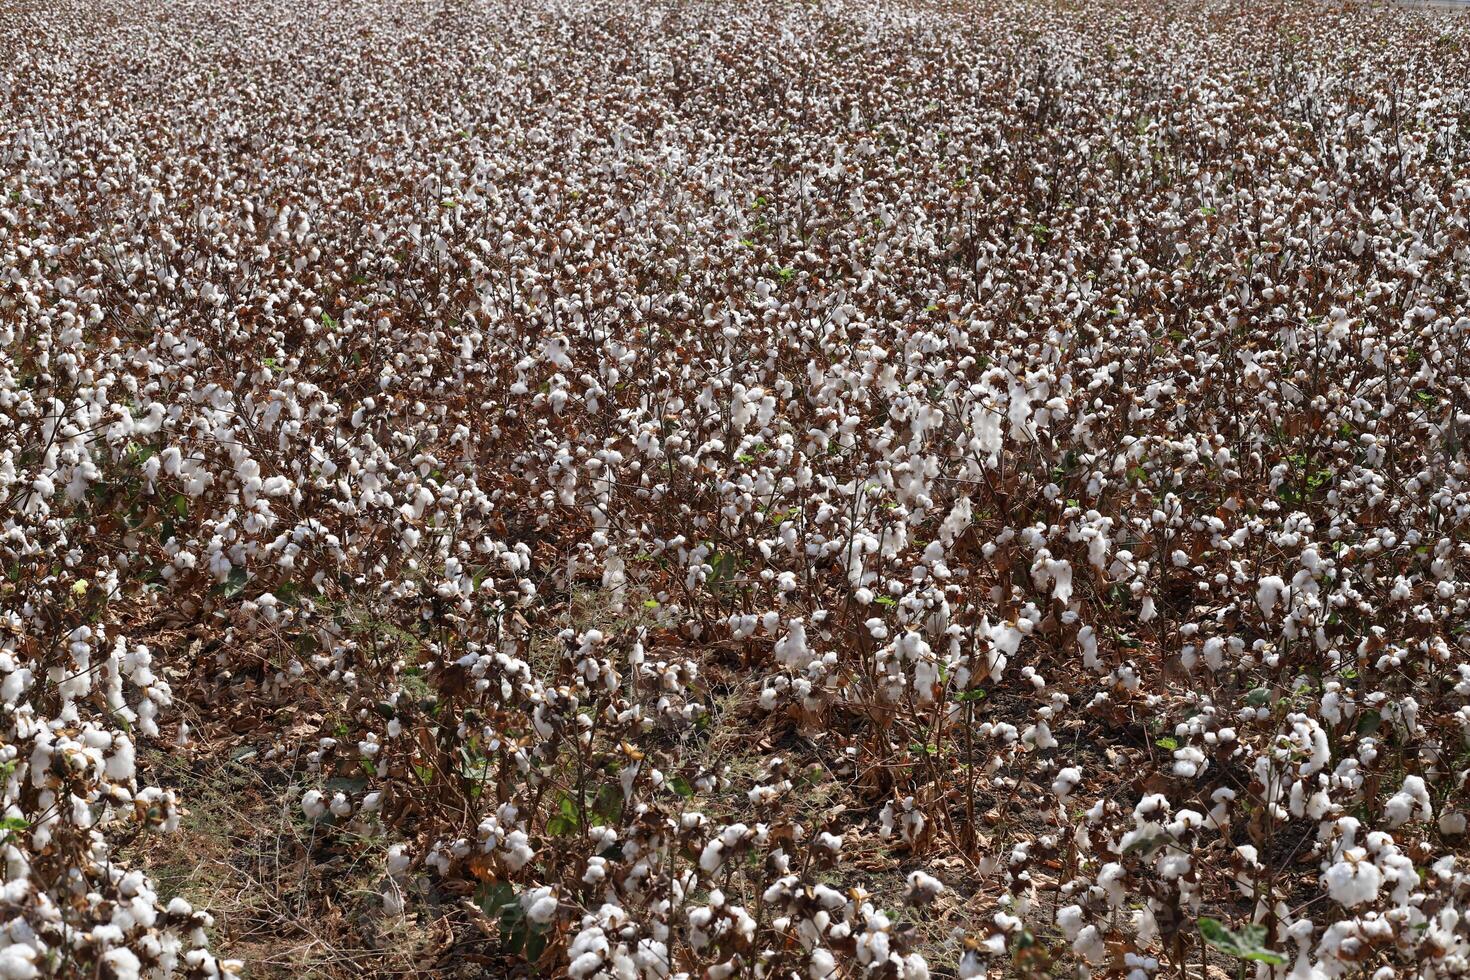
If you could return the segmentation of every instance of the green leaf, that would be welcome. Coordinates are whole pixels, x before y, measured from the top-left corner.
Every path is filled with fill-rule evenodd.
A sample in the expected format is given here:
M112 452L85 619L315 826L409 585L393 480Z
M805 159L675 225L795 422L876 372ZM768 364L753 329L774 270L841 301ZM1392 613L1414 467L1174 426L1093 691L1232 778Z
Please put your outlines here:
M478 890L475 896L475 902L488 916L497 917L501 916L508 907L519 907L513 887L508 882L494 882L482 885Z
M599 819L599 823L611 824L616 822L621 818L624 801L622 790L618 785L608 784L601 787L593 803L593 812Z
M976 688L956 694L954 700L958 702L977 702L987 698L987 693L984 689Z
M732 555L721 552L714 552L708 561L711 567L711 574L709 579L711 586L717 586L729 580L735 575L737 566L736 560Z
M544 927L536 926L529 926L523 948L523 955L528 962L534 963L540 959L547 946L547 931Z
M226 580L220 588L220 593L227 599L234 598L243 592L249 580L249 575L243 568L235 567L230 572Z
M1287 960L1284 955L1268 949L1264 945L1267 933L1266 927L1249 923L1233 933L1214 918L1201 917L1198 922L1201 935L1205 942L1224 953L1239 959L1260 962L1277 966L1286 965Z
M351 794L363 792L367 786L367 779L363 777L335 777L325 781L323 785L324 790L329 794L340 792Z
M667 782L668 787L679 796L686 799L694 797L694 789L687 779L681 776L675 776Z
M1167 736L1156 739L1156 744L1161 748L1172 751L1177 749L1179 746L1178 740L1172 737Z
M1166 844L1169 838L1167 833L1160 831L1151 835L1139 838L1127 846L1122 852L1124 856L1139 854L1147 856Z
M0 843L7 843L13 835L25 830L29 825L27 821L20 817L0 817Z
M876 596L875 600L878 604L889 607L893 607L897 605L897 600L891 596L886 595Z
M1264 687L1258 687L1248 692L1245 699L1247 704L1253 707L1260 707L1265 705L1269 699L1269 690Z

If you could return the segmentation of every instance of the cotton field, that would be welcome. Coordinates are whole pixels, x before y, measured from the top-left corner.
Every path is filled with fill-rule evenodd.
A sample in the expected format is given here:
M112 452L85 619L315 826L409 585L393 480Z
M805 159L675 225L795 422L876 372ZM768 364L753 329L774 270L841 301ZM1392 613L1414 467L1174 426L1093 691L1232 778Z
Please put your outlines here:
M1444 978L1470 975L1470 18L1433 8L1284 0L652 0L6 0L0 17L0 979L177 977L962 978Z

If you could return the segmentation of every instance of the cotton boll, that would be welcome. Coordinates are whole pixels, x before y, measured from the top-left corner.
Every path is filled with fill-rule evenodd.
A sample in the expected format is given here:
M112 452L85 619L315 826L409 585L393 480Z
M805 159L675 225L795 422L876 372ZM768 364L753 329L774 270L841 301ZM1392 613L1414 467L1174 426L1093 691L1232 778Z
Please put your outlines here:
M788 632L775 644L774 653L777 662L797 670L803 669L811 663L814 655L808 646L805 625L799 618L788 623Z
M581 878L584 883L595 885L605 880L607 876L607 860L599 856L593 856L588 859L587 867Z
M698 862L701 870L708 874L712 874L723 863L725 847L720 840L716 839L707 843L702 851Z
M0 948L0 977L4 980L31 980L42 975L36 964L38 955L36 947L26 944L16 943Z
M130 781L135 776L135 753L132 741L125 735L120 735L113 739L111 747L113 751L106 761L105 773L109 778L124 782Z
M931 974L927 960L920 953L911 953L903 958L901 976L905 980L929 980Z
M817 947L810 953L807 974L810 980L827 980L836 976L836 961L831 952L822 947Z
M1396 828L1412 820L1424 822L1433 818L1432 804L1423 778L1416 775L1409 775L1405 777L1402 788L1385 802L1384 814L1389 827Z
M1209 765L1204 753L1196 747L1190 746L1184 746L1174 751L1172 769L1173 774L1182 778L1195 778Z
M1213 637L1206 640L1202 652L1206 666L1213 672L1217 672L1222 669L1224 662L1223 656L1225 645L1224 640L1218 637Z
M551 922L555 915L559 904L552 889L548 887L539 887L528 891L522 894L520 901L528 920L539 925L545 925Z
M1082 907L1074 904L1059 908L1056 913L1056 921L1064 936L1069 941L1075 939L1081 931L1084 925L1084 915Z
M1274 611L1286 589L1286 583L1281 577L1272 575L1261 578L1258 584L1257 593L1257 601L1263 615L1267 620L1271 619Z
M535 852L530 844L528 835L524 831L516 830L506 836L503 849L502 859L510 871L518 871L531 861L534 857Z
M302 810L309 819L317 820L323 817L327 811L327 804L322 793L316 790L309 790L302 796L301 803Z
M972 515L972 502L970 497L962 497L957 499L939 530L939 540L945 548L950 547L958 535L970 526Z
M1052 791L1064 805L1070 797L1074 789L1081 783L1082 777L1080 769L1073 767L1066 767L1059 771L1051 786Z
M136 954L129 949L120 947L109 950L101 958L103 963L108 966L117 980L138 980L141 973L141 964Z
M945 890L943 883L919 869L910 873L907 879L907 891L905 897L906 901L913 905L927 905Z
M1090 964L1098 964L1103 962L1107 955L1106 945L1101 930L1095 925L1087 925L1081 929L1072 944L1073 951L1086 962Z
M1078 641L1083 657L1083 666L1090 671L1098 671L1102 668L1098 656L1098 647L1096 634L1092 626L1088 625L1082 627L1078 632Z
M1366 852L1361 848L1351 848L1344 854L1342 859L1330 866L1323 875L1323 883L1330 897L1344 907L1351 908L1376 900L1383 878L1382 873L1377 866L1367 859Z

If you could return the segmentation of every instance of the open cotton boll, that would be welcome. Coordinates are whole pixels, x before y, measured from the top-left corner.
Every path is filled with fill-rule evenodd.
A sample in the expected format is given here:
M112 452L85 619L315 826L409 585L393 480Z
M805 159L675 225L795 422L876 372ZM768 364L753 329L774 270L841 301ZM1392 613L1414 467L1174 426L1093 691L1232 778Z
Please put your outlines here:
M1397 828L1411 821L1427 821L1433 818L1433 806L1425 783L1422 777L1412 774L1405 777L1402 788L1385 802L1384 815L1389 827Z
M794 669L803 669L811 662L816 654L808 647L805 624L801 619L794 619L789 622L786 634L777 641L773 651L777 662Z
M1322 880L1330 898L1346 908L1353 908L1376 900L1383 881L1382 872L1367 856L1363 848L1350 848L1323 873Z
M302 812L310 819L317 820L326 815L328 809L327 802L321 792L313 789L304 793L301 799Z
M526 833L518 829L508 834L504 842L502 859L510 870L517 871L522 868L534 858L535 852Z
M1184 746L1174 751L1172 769L1173 774L1182 778L1195 778L1208 767L1208 762L1204 752L1193 746Z
M987 656L987 664L991 680L996 681L1000 680L1010 659L1018 650L1024 635L1014 624L1003 622L991 627L987 621L982 623L982 629L988 636L991 642L991 648Z
M809 961L807 976L812 980L833 980L837 975L836 959L830 951L822 947L816 947L809 955Z
M528 920L539 925L549 924L555 916L559 904L553 889L549 887L538 887L527 891L520 896L520 903Z
M1052 593L1054 598L1063 605L1070 603L1073 590L1071 565L1065 561L1054 561L1049 567L1050 573L1053 577Z
M718 869L723 862L725 853L727 849L722 841L716 839L708 842L702 850L698 863L701 870L707 873L711 873Z
M971 523L973 511L973 505L970 497L959 497L940 526L938 540L945 548L949 548L955 540Z
M141 974L142 965L136 954L127 948L118 947L110 950L101 956L102 961L111 971L116 980L138 980Z
M1089 964L1102 964L1107 957L1107 949L1103 934L1098 926L1089 924L1083 927L1073 940L1071 946L1072 950L1082 959Z
M0 948L0 977L4 980L30 980L41 976L41 972L36 964L39 954L34 946L22 943L15 943Z
M1267 619L1271 619L1280 600L1287 587L1285 581L1279 576L1272 575L1263 577L1259 580L1256 597L1263 616Z
M905 896L906 901L914 905L927 905L945 890L944 885L937 879L920 870L916 870L910 873L907 878L907 890Z
M1065 804L1075 789L1082 781L1081 770L1075 767L1065 767L1059 771L1051 786L1052 792L1058 796L1061 802Z
M1213 673L1221 670L1224 664L1224 657L1225 641L1218 637L1211 637L1204 642L1202 653L1206 665Z

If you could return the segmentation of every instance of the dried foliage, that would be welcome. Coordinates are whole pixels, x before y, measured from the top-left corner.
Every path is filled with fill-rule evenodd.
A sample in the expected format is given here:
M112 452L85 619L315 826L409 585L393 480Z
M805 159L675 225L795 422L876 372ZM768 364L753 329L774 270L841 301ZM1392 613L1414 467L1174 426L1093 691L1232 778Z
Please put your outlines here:
M284 848L371 864L383 922L433 913L453 929L455 963L577 977L1201 976L1221 966L1282 978L1449 976L1470 973L1466 819L1470 732L1470 20L1436 12L1275 2L674 2L331 0L48 1L0 7L0 857L0 976L234 976L202 907L164 897L129 858L140 835L177 827L181 802L141 747L188 756L189 717L239 735L236 761L294 779Z

